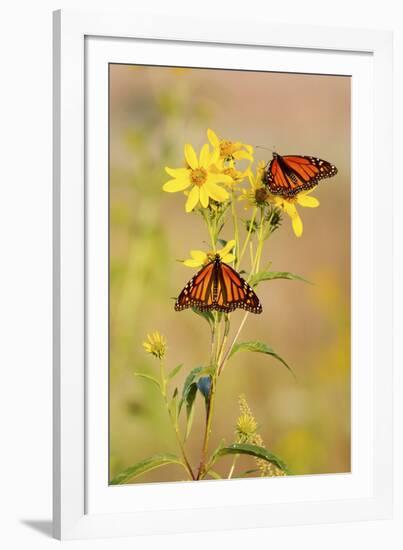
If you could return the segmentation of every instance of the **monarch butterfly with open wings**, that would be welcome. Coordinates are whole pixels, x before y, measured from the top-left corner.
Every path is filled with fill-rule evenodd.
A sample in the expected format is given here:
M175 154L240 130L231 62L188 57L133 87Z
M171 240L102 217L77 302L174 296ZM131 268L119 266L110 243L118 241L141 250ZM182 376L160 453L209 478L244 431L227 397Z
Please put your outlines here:
M292 197L304 190L310 189L317 185L319 180L336 175L338 171L336 167L327 161L322 159L310 156L289 155L283 156L273 152L273 158L265 172L263 180L265 184L271 193L281 195L285 197Z
M227 264L222 262L219 254L216 254L213 259L200 270L185 286L177 299L174 310L179 311L191 307L204 311L215 310L227 313L233 311L237 308L241 308L253 313L260 314L262 311L262 307L258 298L254 291L246 281L231 267Z

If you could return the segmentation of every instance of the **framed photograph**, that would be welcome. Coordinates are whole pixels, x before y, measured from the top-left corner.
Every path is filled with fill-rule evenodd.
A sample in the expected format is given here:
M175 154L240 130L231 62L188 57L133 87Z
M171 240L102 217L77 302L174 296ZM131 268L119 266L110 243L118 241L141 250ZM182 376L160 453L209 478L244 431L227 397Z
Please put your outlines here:
M66 539L213 530L387 518L392 514L392 289L392 218L384 215L376 189L381 180L392 189L391 148L392 33L377 31L272 25L268 20L205 21L201 18L148 18L135 13L81 13L58 11L54 19L54 536Z

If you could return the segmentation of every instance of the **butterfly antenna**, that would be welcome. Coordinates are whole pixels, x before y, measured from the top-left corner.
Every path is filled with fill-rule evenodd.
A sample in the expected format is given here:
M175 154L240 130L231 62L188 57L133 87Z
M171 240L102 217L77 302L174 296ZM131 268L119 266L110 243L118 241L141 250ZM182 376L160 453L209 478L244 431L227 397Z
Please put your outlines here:
M273 153L277 152L275 150L275 146L272 147L274 148L269 148L264 146L256 145L255 148L266 150L271 152L272 153Z

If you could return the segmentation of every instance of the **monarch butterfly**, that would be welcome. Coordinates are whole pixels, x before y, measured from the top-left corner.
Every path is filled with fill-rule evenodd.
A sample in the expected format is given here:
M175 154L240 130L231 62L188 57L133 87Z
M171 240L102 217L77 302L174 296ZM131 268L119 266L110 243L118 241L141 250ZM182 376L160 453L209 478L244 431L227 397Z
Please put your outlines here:
M260 314L262 311L262 307L258 298L253 290L247 282L231 267L227 264L222 262L219 254L216 254L213 259L200 270L186 285L181 292L175 304L175 310L178 311L191 307L204 311L216 310L222 312L231 312L237 308L241 308L253 313Z
M264 177L264 182L272 194L277 194L286 197L292 197L304 190L310 189L317 185L319 180L336 175L338 171L336 167L327 161L315 157L309 156L290 155L282 156L273 152L273 157L268 168L265 172Z

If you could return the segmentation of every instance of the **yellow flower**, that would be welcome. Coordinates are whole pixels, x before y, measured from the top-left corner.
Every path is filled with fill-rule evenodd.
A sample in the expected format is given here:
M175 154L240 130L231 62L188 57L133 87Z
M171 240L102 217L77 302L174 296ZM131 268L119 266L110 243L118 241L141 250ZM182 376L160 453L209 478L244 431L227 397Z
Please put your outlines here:
M235 166L226 166L224 160L221 159L217 164L217 171L231 177L231 183L225 183L226 186L230 188L234 188L234 186L239 185L245 178L248 174L248 170L242 171L238 170Z
M250 169L246 172L249 180L250 186L249 190L243 189L241 190L242 194L240 195L239 200L245 200L246 202L244 208L247 209L251 206L262 206L265 202L268 196L267 192L266 187L263 182L263 178L264 172L266 165L265 161L260 161L258 164L255 175Z
M262 437L257 431L258 426L244 395L242 394L238 399L240 411L240 415L237 421L236 429L237 439L237 443L246 443L262 447L264 447L264 443ZM255 460L261 476L284 476L286 472L284 472L274 464L270 463L263 459L257 458Z
M221 139L217 136L213 130L209 129L207 131L208 140L216 151L218 151L220 158L226 160L241 160L246 159L253 163L253 146L245 144L238 141L234 142L229 140Z
M242 414L237 421L236 428L236 432L238 436L240 441L246 441L250 438L256 433L257 429L257 425L256 421L253 416L254 415L248 414Z
M269 201L273 203L284 211L291 219L293 230L297 237L301 237L303 230L303 224L296 207L298 205L303 207L314 208L318 207L320 203L318 199L309 195L314 189L309 189L311 190L301 192L294 197L290 197L286 198L278 195L270 195Z
M148 341L143 342L143 346L147 353L151 354L157 358L162 359L165 355L167 347L167 343L165 338L157 331L147 335Z
M214 172L214 166L218 160L218 155L215 151L210 154L209 146L206 143L202 148L198 159L193 147L189 144L185 144L184 151L187 167L174 169L165 166L165 171L173 178L163 185L163 190L167 192L176 192L183 191L190 186L193 186L187 197L185 208L186 212L191 212L197 205L200 201L202 208L207 208L209 205L209 199L219 202L223 202L229 198L228 192L217 184L222 183L230 183L232 180L230 176L220 173Z
M232 251L235 245L235 240L229 240L223 248L215 253L211 252L206 253L200 250L191 250L190 253L191 257L183 262L186 266L194 268L195 267L199 267L209 262L214 258L215 254L219 254L222 261L227 264L234 261L235 257Z

